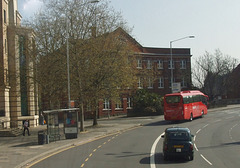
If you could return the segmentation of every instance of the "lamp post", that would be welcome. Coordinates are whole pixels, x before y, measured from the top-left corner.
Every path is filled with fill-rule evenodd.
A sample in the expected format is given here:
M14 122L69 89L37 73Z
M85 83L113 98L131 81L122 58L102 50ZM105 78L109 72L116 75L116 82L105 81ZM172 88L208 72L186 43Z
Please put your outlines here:
M172 43L178 41L189 38L195 38L195 36L185 36L187 37L183 37L172 41L170 41L170 58L171 56L170 61L171 76L171 89L173 89L173 60L172 56L173 58L172 49Z
M68 108L71 108L71 102L70 87L70 74L69 70L70 72L69 68L70 70L69 59L69 26L68 17L67 19L68 15L66 13L67 18L66 16L67 20L66 21L67 27L66 25L67 37L66 41L67 49L66 47L67 53L66 52L67 56L67 71L68 87ZM88 3L97 3L100 1L98 0L90 0L92 1L87 1L89 2L82 4L84 5Z

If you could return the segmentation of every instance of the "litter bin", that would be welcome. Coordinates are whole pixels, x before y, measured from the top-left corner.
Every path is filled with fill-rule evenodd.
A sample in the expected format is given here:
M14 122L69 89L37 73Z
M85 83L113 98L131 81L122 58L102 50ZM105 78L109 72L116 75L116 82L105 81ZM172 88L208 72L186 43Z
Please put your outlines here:
M45 142L44 143L45 139L45 135L44 131L39 131L38 134L38 143L39 145L43 145Z

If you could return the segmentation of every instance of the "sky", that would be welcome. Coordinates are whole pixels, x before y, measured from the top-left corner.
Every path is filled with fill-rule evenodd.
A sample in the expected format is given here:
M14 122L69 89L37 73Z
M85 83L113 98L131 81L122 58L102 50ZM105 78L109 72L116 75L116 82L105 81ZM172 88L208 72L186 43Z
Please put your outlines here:
M193 59L198 57L204 55L206 51L213 54L217 48L224 54L236 58L237 58L240 63L239 39L240 41L240 0L110 0L110 4L116 11L120 11L123 17L127 22L129 27L133 28L131 35L134 38L144 47L170 48L170 42L187 36L195 36L195 38L181 40L172 43L173 48L190 48ZM27 18L37 11L41 4L40 0L18 0L18 9L23 18Z

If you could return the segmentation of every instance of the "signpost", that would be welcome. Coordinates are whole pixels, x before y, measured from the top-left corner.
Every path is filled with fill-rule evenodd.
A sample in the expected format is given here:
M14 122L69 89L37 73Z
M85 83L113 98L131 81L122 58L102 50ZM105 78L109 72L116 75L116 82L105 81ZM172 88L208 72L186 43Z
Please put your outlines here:
M181 92L181 83L173 83L172 86L172 93L176 93Z

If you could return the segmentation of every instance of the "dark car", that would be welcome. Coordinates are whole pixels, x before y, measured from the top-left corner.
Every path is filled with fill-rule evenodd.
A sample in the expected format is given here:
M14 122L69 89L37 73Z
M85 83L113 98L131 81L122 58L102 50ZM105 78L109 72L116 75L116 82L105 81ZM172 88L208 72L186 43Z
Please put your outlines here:
M173 127L171 128L167 128L164 135L162 135L162 138L164 138L163 147L163 154L164 160L168 160L171 157L184 157L189 160L193 160L194 156L193 144L192 139L193 136L188 128L177 127Z

